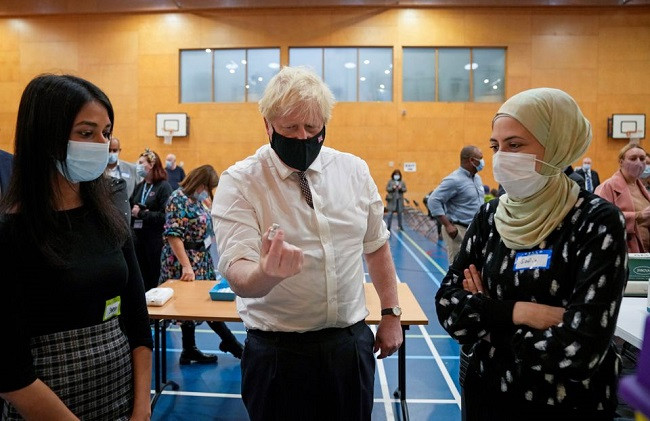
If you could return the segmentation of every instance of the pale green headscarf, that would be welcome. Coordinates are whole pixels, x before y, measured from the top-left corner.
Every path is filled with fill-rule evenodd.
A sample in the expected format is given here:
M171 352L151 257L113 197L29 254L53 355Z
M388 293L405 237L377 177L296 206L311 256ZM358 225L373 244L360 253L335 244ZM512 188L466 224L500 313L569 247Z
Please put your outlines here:
M572 97L560 90L549 88L538 88L521 92L508 99L500 108L493 121L502 116L509 116L515 119L527 129L545 149L543 161L555 167L563 169L582 155L590 144L592 137L591 126ZM516 250L531 248L541 243L562 221L577 201L580 187L559 170L543 164L539 173L550 176L546 185L534 195L524 199L509 198L507 194L501 196L495 216L496 228L506 246Z

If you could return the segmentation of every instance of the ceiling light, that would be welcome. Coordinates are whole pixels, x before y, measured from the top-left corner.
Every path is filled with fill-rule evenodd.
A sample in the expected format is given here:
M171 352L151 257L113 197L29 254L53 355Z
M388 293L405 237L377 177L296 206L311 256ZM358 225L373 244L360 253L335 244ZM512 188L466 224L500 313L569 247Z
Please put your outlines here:
M356 68L356 64L352 62L347 62L343 64L346 69L352 69Z

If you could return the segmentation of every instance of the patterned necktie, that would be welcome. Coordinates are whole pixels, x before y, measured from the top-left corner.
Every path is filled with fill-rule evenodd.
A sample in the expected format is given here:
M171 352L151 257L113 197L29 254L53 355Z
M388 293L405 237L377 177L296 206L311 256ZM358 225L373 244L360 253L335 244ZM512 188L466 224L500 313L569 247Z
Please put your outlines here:
M593 192L593 186L592 181L591 174L589 170L588 169L585 173L585 186L587 191L592 192Z
M299 176L300 186L302 193L305 198L308 205L312 208L313 208L313 204L312 197L309 185L305 175L305 171L300 171L302 172L297 172L298 176Z

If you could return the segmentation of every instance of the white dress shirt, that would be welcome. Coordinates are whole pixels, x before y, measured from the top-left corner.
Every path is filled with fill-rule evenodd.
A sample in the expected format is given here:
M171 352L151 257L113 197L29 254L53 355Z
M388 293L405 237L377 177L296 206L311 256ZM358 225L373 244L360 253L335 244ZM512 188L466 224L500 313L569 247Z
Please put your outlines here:
M366 163L356 156L324 147L306 172L312 195L314 209L310 208L302 195L297 174L283 163L267 143L252 156L232 166L222 174L213 202L212 214L220 258L218 269L224 275L231 264L241 259L260 262L261 237L272 223L278 223L285 233L285 241L302 249L304 256L303 268L299 274L285 279L262 298L237 298L238 312L246 327L263 330L303 332L331 327L346 327L364 319L368 315L363 287L364 277L362 254L376 251L385 244L390 235L383 220L383 202Z

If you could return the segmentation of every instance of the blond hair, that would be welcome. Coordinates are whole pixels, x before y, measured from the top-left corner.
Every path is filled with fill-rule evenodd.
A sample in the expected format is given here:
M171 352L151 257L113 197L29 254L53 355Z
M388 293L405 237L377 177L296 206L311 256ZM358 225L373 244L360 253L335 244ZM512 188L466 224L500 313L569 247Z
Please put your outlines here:
M335 102L334 96L329 88L318 75L304 67L284 67L270 80L259 103L259 109L264 118L270 122L295 111L299 111L299 117L311 122L321 122L326 125L331 117L331 112Z
M618 156L618 160L621 161L629 150L636 148L640 149L645 152L646 152L640 145L632 143L628 143L620 150Z

